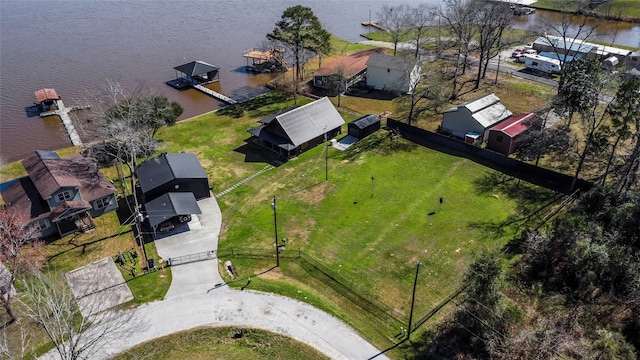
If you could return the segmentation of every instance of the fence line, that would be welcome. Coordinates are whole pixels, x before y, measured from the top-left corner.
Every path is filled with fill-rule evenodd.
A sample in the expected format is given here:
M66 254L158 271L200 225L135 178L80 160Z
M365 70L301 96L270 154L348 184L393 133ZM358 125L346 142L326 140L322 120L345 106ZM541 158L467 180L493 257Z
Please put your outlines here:
M207 260L214 259L217 257L217 251L215 250L208 251L192 254L170 258L166 259L169 266L174 266L178 265Z

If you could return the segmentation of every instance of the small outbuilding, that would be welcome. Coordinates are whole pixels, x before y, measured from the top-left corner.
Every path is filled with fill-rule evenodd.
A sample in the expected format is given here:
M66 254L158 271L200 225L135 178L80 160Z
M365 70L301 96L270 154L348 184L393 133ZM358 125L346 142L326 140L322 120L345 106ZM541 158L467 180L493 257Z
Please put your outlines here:
M197 200L210 197L210 192L208 178L205 171L195 155L188 153L164 153L159 156L145 161L137 167L136 172L138 183L143 195L143 200L145 203L155 199L166 193L173 192L187 192L192 193Z
M369 58L367 62L367 76L366 80L367 86L377 90L381 90L403 94L412 93L421 75L421 63L418 59L399 56L394 56L378 53L374 53Z
M34 94L36 99L36 105L39 110L44 111L48 110L51 106L55 105L57 100L60 100L60 97L54 89L46 88L37 90Z
M477 139L478 143L487 139L489 128L507 119L513 115L500 101L500 99L494 94L489 94L480 98L466 102L444 112L440 131L448 135L452 135L461 139L465 139L467 134L471 133L480 135Z
M362 139L375 132L380 129L381 125L381 121L380 117L374 114L370 114L361 117L349 123L348 124L348 135L352 136L358 139Z
M520 143L521 136L528 130L531 123L535 117L535 113L520 113L508 119L501 123L494 126L489 129L489 133L487 147L489 149L503 154L507 156L513 153L517 148Z
M341 127L345 122L327 96L310 103L260 120L261 125L248 130L252 136L251 140L254 144L267 149L277 154L284 160L292 158L341 133Z

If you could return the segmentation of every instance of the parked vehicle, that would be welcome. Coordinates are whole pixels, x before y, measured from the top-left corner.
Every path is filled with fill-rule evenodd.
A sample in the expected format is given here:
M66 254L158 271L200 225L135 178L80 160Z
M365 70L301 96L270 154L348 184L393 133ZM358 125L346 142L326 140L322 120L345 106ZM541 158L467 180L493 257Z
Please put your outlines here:
M527 55L536 55L537 53L537 51L536 50L531 48L527 48L522 54Z
M172 221L168 221L161 223L158 228L158 231L161 232L167 232L172 230L176 227L175 226Z
M560 73L561 69L560 61L558 60L545 57L538 55L523 55L525 67L529 69L547 74L556 74Z
M511 55L512 58L516 58L523 53L526 49L525 47L516 47L518 48L514 49Z

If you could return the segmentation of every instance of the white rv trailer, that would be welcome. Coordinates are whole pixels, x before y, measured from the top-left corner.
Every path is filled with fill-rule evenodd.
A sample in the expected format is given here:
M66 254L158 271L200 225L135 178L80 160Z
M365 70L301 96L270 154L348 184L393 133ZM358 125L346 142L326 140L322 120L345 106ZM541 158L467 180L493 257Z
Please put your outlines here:
M525 55L525 61L524 63L526 68L542 72L548 74L557 74L561 72L561 65L559 60L546 57L538 55Z

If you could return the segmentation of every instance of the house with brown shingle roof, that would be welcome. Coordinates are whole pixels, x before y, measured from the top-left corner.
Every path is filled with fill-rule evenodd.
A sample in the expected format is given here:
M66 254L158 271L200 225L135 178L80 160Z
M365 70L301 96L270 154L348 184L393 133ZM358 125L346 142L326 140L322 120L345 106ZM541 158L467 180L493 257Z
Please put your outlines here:
M45 237L55 235L63 236L78 231L88 231L94 228L93 218L114 210L118 207L115 195L116 191L114 186L98 169L94 161L78 154L63 158L59 157L56 152L39 150L21 162L29 175L18 179L1 194L6 205L16 210L25 221L25 226L34 225L39 229L39 237Z
M372 54L377 53L384 53L384 49L379 49L364 50L356 52L348 56L342 57L322 66L313 72L313 86L320 89L327 90L330 96L335 96L338 92L342 92L356 84L358 82L365 79L367 72L367 62Z

